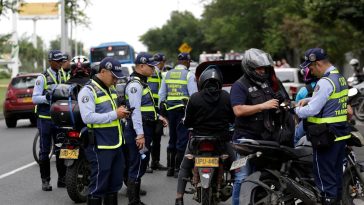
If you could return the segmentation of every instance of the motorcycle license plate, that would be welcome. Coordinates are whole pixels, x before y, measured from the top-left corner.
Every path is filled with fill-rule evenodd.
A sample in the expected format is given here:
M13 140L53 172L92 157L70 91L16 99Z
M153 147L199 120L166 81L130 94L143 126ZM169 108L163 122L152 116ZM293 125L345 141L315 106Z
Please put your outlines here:
M231 166L230 170L234 170L239 168L245 166L247 161L247 157L246 157L239 159L233 162Z
M60 158L65 159L78 159L79 153L79 149L72 149L74 150L66 149L61 149L60 152Z
M217 157L196 157L195 160L195 167L218 167L219 165L219 158Z
M27 98L23 98L22 101L24 103L31 103L32 102L32 98L30 97L25 97Z

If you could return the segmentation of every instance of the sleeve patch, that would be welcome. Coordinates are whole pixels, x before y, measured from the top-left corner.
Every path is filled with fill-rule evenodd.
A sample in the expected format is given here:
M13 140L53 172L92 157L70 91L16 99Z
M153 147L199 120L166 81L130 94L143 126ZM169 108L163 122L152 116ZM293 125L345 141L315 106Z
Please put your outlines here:
M83 96L82 98L82 102L85 103L87 103L89 101L89 97L87 96Z

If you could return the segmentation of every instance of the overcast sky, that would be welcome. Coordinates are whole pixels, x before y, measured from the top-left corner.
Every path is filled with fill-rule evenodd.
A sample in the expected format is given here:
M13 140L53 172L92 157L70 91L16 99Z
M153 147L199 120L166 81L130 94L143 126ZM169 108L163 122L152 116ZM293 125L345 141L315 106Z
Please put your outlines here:
M139 37L149 29L160 27L166 23L166 21L170 19L170 15L173 10L183 11L187 10L193 13L195 17L200 18L203 11L203 4L198 0L91 0L92 4L86 8L86 13L89 17L91 22L90 29L79 27L77 29L76 37L79 41L83 42L87 51L91 46L95 46L103 42L118 41L124 41L134 46L136 51L145 51L146 47L139 41ZM61 30L60 18L56 20L39 20L37 23L37 34L47 42L47 47L49 41L54 39L58 36L60 36ZM33 22L30 20L18 20L18 30L19 36L24 35L31 36L33 32ZM10 33L12 29L11 18L11 13L6 13L8 15L0 17L0 34ZM40 0L29 0L25 2L51 2L52 0L48 1Z

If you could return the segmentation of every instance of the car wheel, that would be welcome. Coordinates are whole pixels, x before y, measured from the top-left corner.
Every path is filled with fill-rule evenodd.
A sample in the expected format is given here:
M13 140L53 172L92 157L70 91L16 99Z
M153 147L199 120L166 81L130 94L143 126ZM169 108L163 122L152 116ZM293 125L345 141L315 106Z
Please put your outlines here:
M8 128L12 128L16 127L17 121L16 119L9 118L5 118L6 124Z

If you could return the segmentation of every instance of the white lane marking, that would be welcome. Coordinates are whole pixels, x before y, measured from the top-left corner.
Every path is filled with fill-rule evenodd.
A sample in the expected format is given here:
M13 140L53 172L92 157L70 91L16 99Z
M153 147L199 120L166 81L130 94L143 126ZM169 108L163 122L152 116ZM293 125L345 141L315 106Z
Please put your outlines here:
M14 174L25 169L34 165L38 163L34 161L34 162L28 164L18 168L7 173L0 175L0 179L2 179L9 176Z

